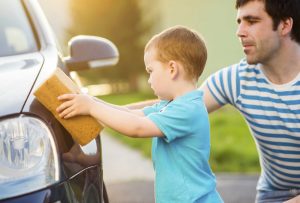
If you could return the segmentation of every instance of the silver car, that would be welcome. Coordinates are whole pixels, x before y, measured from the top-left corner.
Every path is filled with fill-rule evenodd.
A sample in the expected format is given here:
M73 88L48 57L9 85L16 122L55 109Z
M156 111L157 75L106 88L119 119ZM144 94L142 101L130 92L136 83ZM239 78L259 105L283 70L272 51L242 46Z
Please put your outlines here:
M20 202L24 203L43 202L63 203L86 202L108 202L102 176L101 141L99 136L85 146L77 145L69 134L47 109L40 104L33 95L38 86L59 66L67 75L71 71L75 71L103 66L114 65L118 60L118 51L114 44L104 38L89 36L78 36L69 41L70 56L63 58L46 19L36 0L0 0L0 202Z

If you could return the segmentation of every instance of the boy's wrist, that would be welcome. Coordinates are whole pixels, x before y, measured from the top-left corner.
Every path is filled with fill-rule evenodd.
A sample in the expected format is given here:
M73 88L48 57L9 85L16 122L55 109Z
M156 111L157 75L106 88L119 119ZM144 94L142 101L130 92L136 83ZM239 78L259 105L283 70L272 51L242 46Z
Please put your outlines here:
M92 97L91 97L88 107L88 113L91 117L93 112L92 110L96 102L96 100Z

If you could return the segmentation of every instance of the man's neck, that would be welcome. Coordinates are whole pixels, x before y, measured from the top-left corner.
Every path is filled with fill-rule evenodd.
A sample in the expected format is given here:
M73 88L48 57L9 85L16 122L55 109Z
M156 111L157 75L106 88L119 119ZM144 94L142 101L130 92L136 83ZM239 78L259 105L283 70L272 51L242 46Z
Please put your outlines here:
M281 50L280 51L277 55L267 62L263 64L261 64L261 67L263 71L266 76L272 83L277 84L284 84L288 83L297 77L297 76L300 72L300 45L296 43L293 41L289 42L291 43L285 44L283 45Z

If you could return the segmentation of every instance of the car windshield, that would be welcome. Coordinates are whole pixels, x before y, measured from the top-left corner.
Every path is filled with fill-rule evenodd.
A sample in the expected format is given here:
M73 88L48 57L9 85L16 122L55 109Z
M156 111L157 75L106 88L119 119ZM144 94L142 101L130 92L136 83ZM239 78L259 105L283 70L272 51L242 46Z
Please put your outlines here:
M20 0L0 0L0 57L25 53L37 51L38 49L30 23L23 6Z

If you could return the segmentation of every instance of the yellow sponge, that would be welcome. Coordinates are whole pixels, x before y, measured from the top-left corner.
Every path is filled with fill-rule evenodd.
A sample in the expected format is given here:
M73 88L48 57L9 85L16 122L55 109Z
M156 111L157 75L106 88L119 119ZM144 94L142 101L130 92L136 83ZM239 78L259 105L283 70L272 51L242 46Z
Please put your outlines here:
M44 82L41 85L34 93L36 97L55 117L64 127L71 135L75 141L81 145L85 145L98 136L100 132L103 128L97 121L97 120L90 116L78 116L67 119L63 119L59 117L58 112L57 114L56 109L62 102L57 99L58 96L63 94L70 93L80 93L80 90L73 82L61 69L57 68L53 74Z

